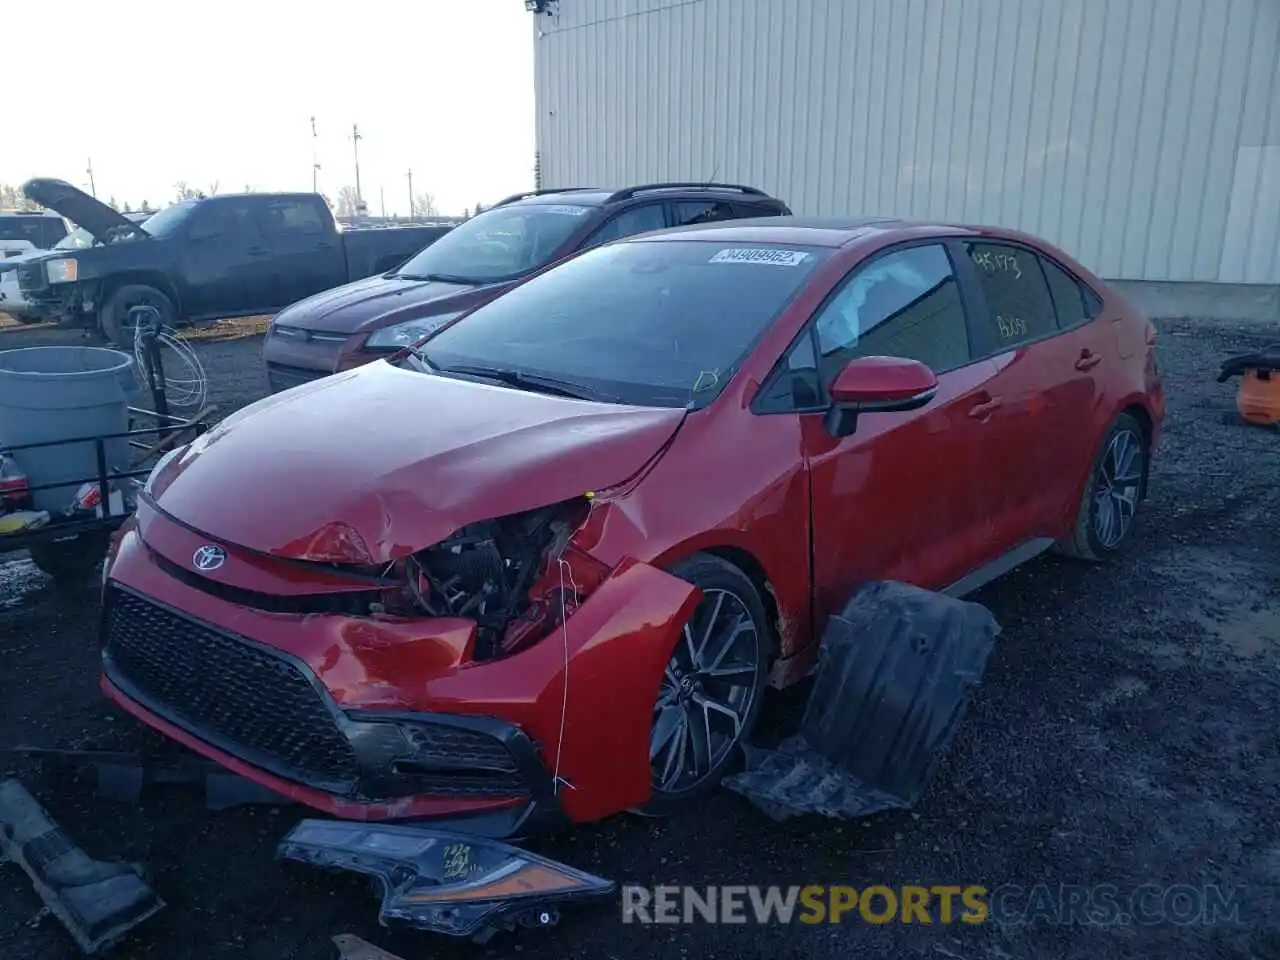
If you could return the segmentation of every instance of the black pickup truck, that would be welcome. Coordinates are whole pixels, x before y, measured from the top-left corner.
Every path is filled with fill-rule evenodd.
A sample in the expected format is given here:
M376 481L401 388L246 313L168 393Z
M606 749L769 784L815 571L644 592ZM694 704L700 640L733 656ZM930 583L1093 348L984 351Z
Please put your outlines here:
M143 226L62 180L39 178L23 184L25 196L81 226L99 243L76 251L56 251L24 261L17 269L21 293L38 317L76 326L98 326L109 341L126 346L133 339L126 323L132 306L156 306L166 325L182 325L228 317L265 314L324 290L393 269L449 231L449 225L340 230L325 200L317 194L271 193L211 196L179 202L156 213Z

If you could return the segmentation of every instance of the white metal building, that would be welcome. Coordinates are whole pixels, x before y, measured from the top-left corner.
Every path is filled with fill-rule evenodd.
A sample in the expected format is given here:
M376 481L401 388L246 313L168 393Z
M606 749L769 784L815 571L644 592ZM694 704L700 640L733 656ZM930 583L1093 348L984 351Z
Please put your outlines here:
M1273 303L1280 284L1280 0L560 0L534 19L539 168L542 185L617 185L664 180L711 178L760 186L805 214L879 214L976 222L1021 228L1057 243L1106 278L1269 285L1247 289Z

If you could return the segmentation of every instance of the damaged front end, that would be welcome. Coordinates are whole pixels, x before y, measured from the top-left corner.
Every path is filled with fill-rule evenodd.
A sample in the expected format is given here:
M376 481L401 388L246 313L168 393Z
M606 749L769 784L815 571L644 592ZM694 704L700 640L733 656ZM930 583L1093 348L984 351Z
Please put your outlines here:
M585 497L501 518L473 523L434 545L409 556L382 573L400 587L371 609L372 615L417 616L472 619L476 625L476 641L471 655L478 661L515 653L561 626L611 571L569 542L588 514L591 501Z
M586 495L465 526L438 542L376 566L271 556L227 544L211 545L224 560L211 570L191 569L212 548L206 537L169 517L146 496L110 559L103 605L103 689L122 707L175 740L275 792L338 817L355 820L446 819L494 837L524 835L562 821L586 822L644 803L650 792L647 719L671 650L700 595L692 585L648 564L625 559L610 568L573 542L593 508L593 497Z

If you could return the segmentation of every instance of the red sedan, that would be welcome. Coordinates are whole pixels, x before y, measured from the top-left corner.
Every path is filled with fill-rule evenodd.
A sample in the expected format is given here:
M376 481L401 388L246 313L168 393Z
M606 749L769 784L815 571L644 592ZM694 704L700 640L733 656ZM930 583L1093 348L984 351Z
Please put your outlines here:
M787 685L808 673L826 620L864 581L889 578L963 594L1054 545L1077 557L1105 561L1130 539L1164 412L1151 324L1064 252L1017 232L879 220L828 222L788 218L715 224L637 237L595 249L545 271L395 357L272 396L238 413L158 465L105 570L103 690L130 713L193 749L304 804L347 818L443 818L505 836L550 817L583 822L635 807L664 811L713 787L752 730L766 684Z

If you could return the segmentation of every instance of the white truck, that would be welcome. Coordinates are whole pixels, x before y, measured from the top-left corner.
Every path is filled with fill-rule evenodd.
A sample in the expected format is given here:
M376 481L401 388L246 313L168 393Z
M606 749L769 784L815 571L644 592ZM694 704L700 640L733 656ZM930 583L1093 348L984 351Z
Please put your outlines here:
M17 277L17 265L47 250L43 249L30 249L16 255L0 258L0 314L7 314L21 323L38 322L41 318L38 312L27 302L20 289ZM82 228L76 228L67 234L64 220L56 215L51 214L23 214L23 216L51 217L63 225L62 235L47 249L62 250L82 249L93 246L97 242L91 234ZM136 223L142 223L150 217L151 213L127 213L126 217ZM4 214L0 214L0 237L3 236L3 220Z

